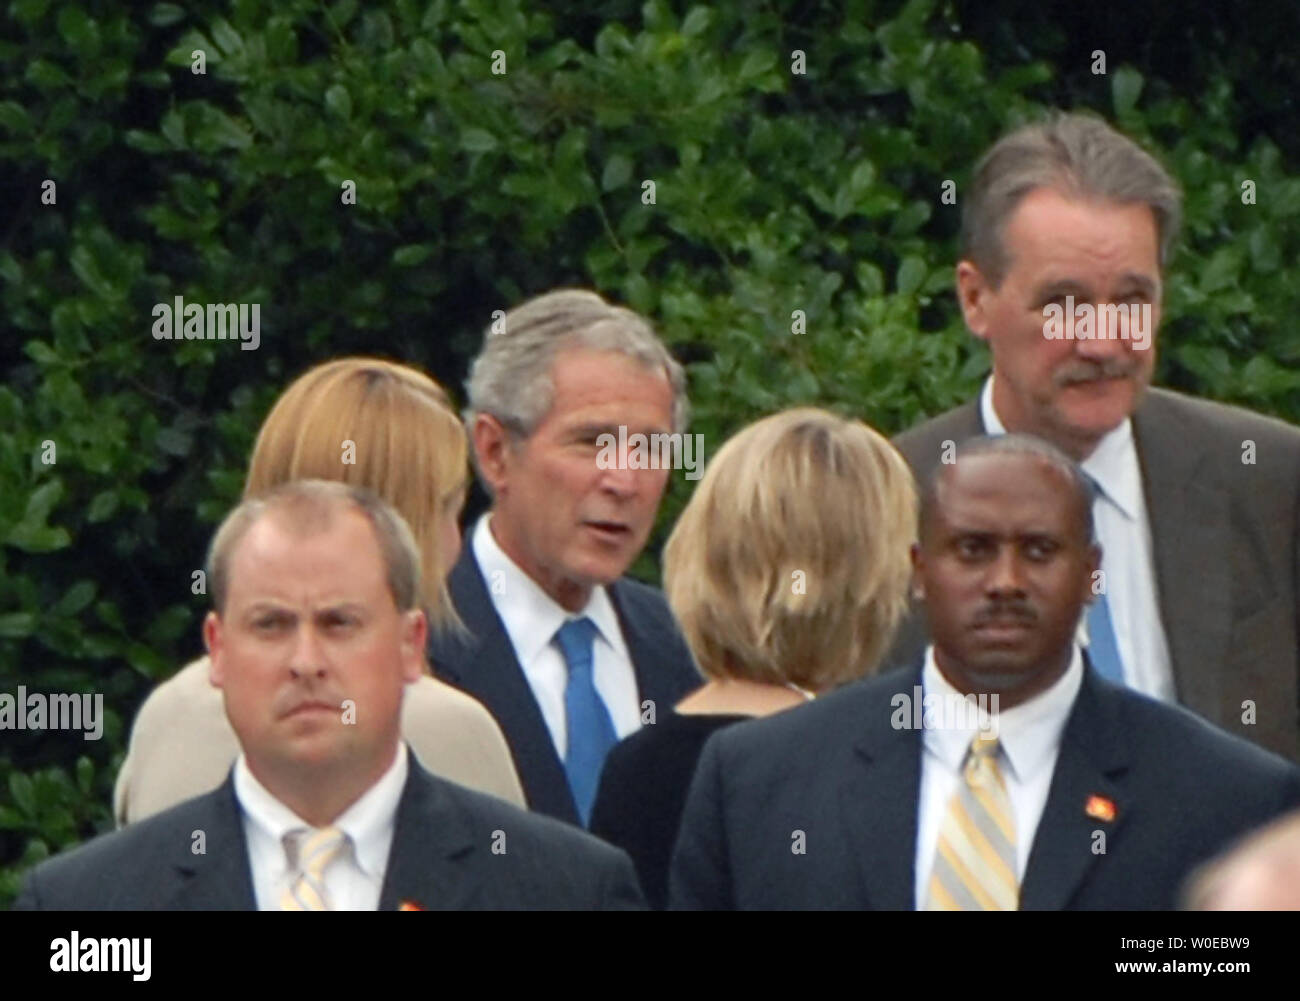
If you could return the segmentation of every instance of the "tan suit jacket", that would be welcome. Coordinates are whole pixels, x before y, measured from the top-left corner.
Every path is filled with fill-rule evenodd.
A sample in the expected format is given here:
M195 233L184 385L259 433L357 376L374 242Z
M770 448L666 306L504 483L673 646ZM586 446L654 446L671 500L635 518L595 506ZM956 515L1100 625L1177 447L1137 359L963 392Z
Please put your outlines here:
M135 720L127 755L118 775L114 792L114 813L119 826L141 820L188 799L213 791L222 784L241 749L227 719L221 692L209 683L209 660L204 655L152 691ZM524 807L525 799L508 747L493 717L477 700L428 675L407 686L402 711L402 735L422 765L435 775Z

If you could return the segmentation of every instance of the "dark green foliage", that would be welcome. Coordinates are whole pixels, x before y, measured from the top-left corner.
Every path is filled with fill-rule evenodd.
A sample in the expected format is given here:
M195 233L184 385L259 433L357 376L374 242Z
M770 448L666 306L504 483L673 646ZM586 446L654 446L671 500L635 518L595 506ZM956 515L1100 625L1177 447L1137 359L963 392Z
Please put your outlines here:
M1135 44L1132 26L1041 5L942 3L525 4L511 0L337 0L134 5L13 0L1 49L0 152L5 164L0 411L0 691L101 691L108 716L103 738L0 732L0 899L9 899L25 866L111 825L108 796L134 712L151 686L195 654L206 597L190 592L212 526L237 498L254 433L276 392L313 361L361 351L417 362L456 392L491 311L557 285L588 285L651 315L691 369L695 422L710 455L737 426L775 408L817 402L893 431L969 396L986 368L984 352L965 333L950 290L961 193L976 155L1006 128L1053 104L1093 107L1153 147L1187 188L1187 234L1169 275L1161 377L1170 384L1294 419L1300 415L1300 293L1292 276L1300 241L1293 63L1272 56L1296 37L1288 7L1271 24L1175 6L1147 26L1169 45ZM261 303L261 345L153 340L151 306L179 295L189 302ZM690 490L675 477L652 549L635 570L653 579L656 549ZM1107 75L1091 73L1092 50L1107 52ZM57 204L41 204L43 180L57 182ZM957 206L939 200L944 181L956 182ZM193 50L205 52L206 74L191 73ZM806 73L791 74L793 50L804 52ZM1245 180L1256 184L1256 205L1241 203ZM356 182L356 205L340 200L346 180ZM792 334L793 311L805 314L806 334ZM655 182L655 204L643 204L644 181ZM506 73L491 72L496 50L505 53Z

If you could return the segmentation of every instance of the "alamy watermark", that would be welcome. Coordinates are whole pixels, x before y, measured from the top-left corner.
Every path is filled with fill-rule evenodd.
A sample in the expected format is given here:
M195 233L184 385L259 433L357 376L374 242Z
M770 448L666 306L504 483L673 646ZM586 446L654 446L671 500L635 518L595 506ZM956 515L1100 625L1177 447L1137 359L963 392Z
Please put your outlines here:
M687 480L697 480L701 478L704 459L703 434L661 433L648 434L637 432L629 435L627 427L620 425L617 436L608 432L598 435L596 442L600 449L597 459L597 466L602 469L682 469Z
M1059 302L1051 302L1044 307L1043 337L1052 340L1113 340L1120 339L1131 340L1135 350L1145 350L1150 347L1153 331L1151 303L1106 303L1096 307L1090 302L1075 303L1073 295L1066 295L1064 306Z
M16 697L8 693L0 693L0 730L82 730L84 740L99 740L103 734L103 694L54 694L28 693L25 686L19 685Z
M156 303L151 313L155 320L151 329L154 340L241 340L241 350L256 350L260 344L260 303L232 303L185 303L182 296L176 296L172 304Z
M1000 694L924 693L922 686L915 685L911 694L900 692L891 696L891 727L896 730L947 730L978 731L990 738L997 738L1000 703Z

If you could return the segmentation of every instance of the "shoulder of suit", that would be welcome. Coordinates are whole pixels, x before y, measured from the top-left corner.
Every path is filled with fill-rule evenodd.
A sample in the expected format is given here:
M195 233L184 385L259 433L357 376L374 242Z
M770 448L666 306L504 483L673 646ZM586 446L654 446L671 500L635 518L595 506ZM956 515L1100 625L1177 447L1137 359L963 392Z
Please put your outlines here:
M1194 425L1210 433L1221 433L1236 443L1239 449L1241 437L1261 437L1290 447L1300 453L1300 428L1285 421L1238 406L1191 396L1169 389L1152 387L1135 415L1140 420L1144 417L1156 417L1175 420Z
M664 594L660 589L637 580L631 577L625 576L618 579L611 588L626 611L645 616L671 618L671 613Z
M1221 729L1181 705L1162 702L1140 693L1108 683L1102 683L1100 687L1121 706L1123 732L1135 743L1134 762L1166 763L1194 783L1214 782L1219 785L1229 784L1241 788L1245 784L1262 783L1267 785L1300 779L1300 770L1292 762L1241 737Z
M217 790L186 801L157 814L112 832L100 835L78 846L46 860L35 867L32 874L51 898L56 899L70 892L75 900L88 887L93 887L97 873L125 886L137 870L146 881L158 874L161 860L178 856L190 845L195 830L207 830L214 808L220 808L220 799L231 795L224 785ZM217 846L208 845L208 849L217 850Z
M957 443L981 432L977 397L956 407L923 421L900 433L892 439L894 445L902 453L917 476L927 475L939 461L943 442L949 439Z

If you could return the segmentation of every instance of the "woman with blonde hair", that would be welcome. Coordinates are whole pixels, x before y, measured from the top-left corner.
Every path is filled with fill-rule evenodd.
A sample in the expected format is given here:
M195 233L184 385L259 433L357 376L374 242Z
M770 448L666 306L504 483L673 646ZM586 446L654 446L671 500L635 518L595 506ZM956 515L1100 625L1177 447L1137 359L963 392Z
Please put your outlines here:
M404 516L422 552L424 606L432 629L461 628L443 579L460 552L458 517L468 483L467 439L445 391L415 368L377 359L352 357L325 362L300 375L278 399L258 433L243 494L248 498L295 479L335 480L370 489ZM114 807L118 825L134 822L221 785L240 749L226 716L220 692L209 684L207 656L195 660L152 692L136 717L128 752L115 784ZM428 675L407 687L402 714L402 735L425 768L437 775L524 806L523 794L507 746L494 718L475 699Z
M722 726L794 707L824 691L876 671L905 609L910 570L909 549L916 533L916 497L911 472L888 440L864 424L819 409L797 408L764 418L740 431L719 450L671 533L664 552L664 590L707 683L661 717L614 748L606 760L591 824L593 833L630 852L651 906L666 907L669 863L689 785L706 739Z

